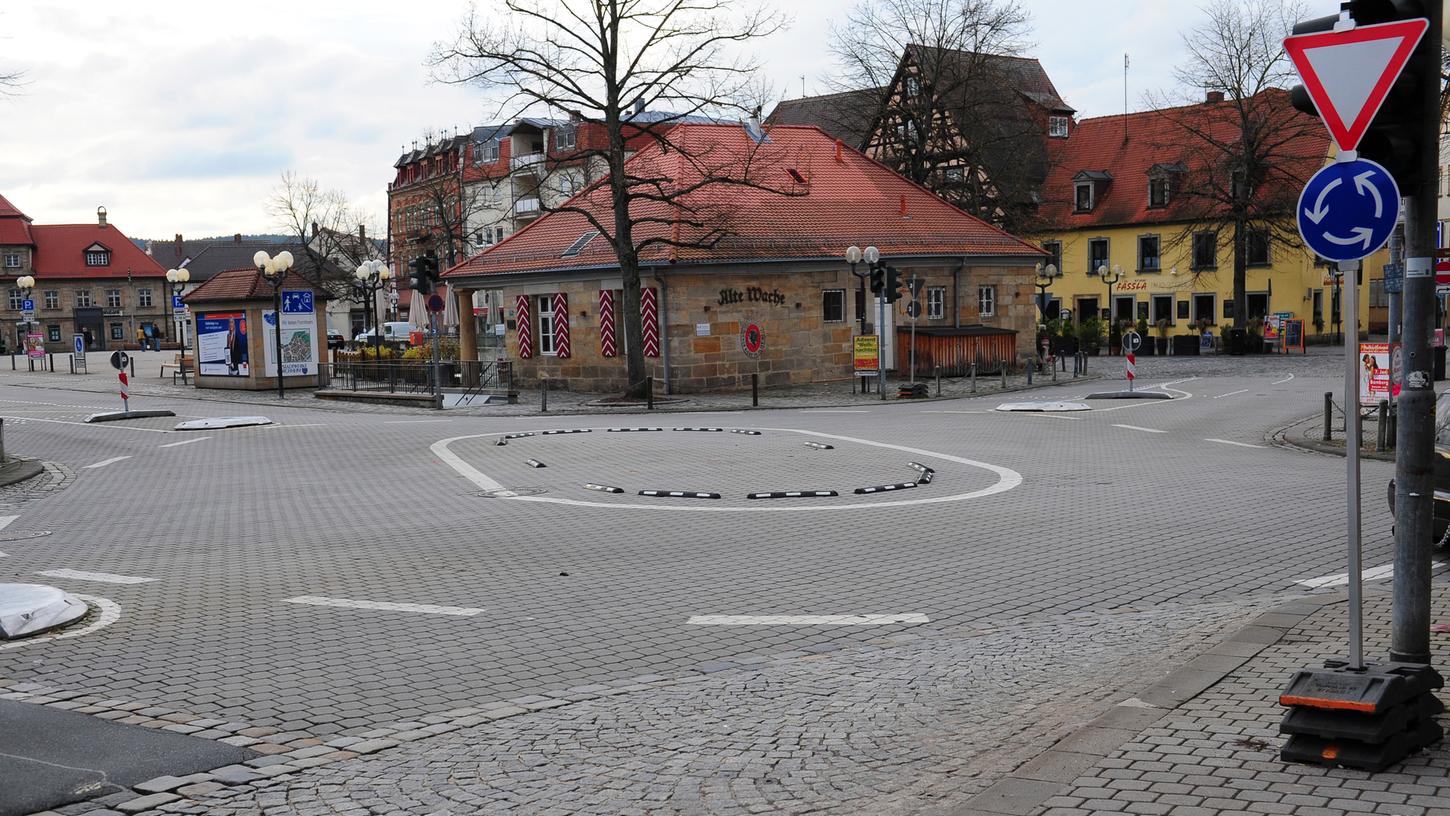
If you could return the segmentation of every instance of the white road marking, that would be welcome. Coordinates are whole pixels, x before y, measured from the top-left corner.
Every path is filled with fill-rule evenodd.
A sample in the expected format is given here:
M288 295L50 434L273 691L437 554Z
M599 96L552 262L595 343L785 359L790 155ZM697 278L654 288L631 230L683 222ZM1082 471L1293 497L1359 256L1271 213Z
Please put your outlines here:
M1294 379L1295 375L1291 373L1286 378L1272 382L1271 385L1276 385L1286 383Z
M75 637L90 633L110 625L121 618L121 607L113 601L104 598L73 593L73 597L100 608L100 614L94 622L80 629L63 631L59 633L37 635L9 643L0 644L0 651L19 648L36 643Z
M1245 393L1249 390L1247 389L1242 389L1240 390L1231 392L1219 395L1213 397L1213 399L1218 399Z
M1167 431L1126 424L1113 424L1114 427L1139 431L1144 432L1159 434L1167 433Z
M326 427L327 423L291 424L287 424L273 423L273 424L262 426L252 426L258 430L265 430L291 428Z
M91 423L63 420L45 419L34 417L22 417L7 415L2 416L6 419L13 419L30 422L74 425L89 428L128 431L134 431L158 433L171 433L172 431L161 429L154 429L128 426L114 425L107 423Z
M1323 588L1348 585L1351 574L1347 572L1338 574L1308 579L1295 580L1293 583L1312 588ZM1369 581L1391 577L1394 572L1394 564L1389 564L1363 570L1361 574L1362 580Z
M282 600L283 602L328 607L405 612L470 617L483 613L484 609L476 608L421 604L384 602L317 596L298 596Z
M715 625L738 626L767 625L774 626L820 626L918 624L930 622L927 615L918 613L900 614L822 615L705 615L691 616L687 621L687 625Z
M1239 442L1235 441L1216 438L1206 438L1205 441L1207 441L1235 446L1259 449L1265 449L1267 446Z
M820 409L816 410L805 410L801 413L819 413L823 414L828 413L870 413L870 410L858 409L842 409L838 410L824 409Z
M17 519L20 517L17 515L10 515L8 516L0 516L0 530L2 530Z
M1097 414L1128 409L1149 407L1161 405L1170 405L1191 399L1194 395L1190 392L1180 389L1172 388L1173 385L1198 379L1197 377L1190 377L1149 386L1141 390L1161 389L1166 392L1172 392L1183 396L1172 400L1151 400L1133 401L1129 404L1106 408L1099 408L1093 410Z
M975 411L953 410L927 410L919 412L925 414L993 414L993 411Z
M1025 411L1015 411L1013 412L998 412L1001 413L1009 413L1024 417L1045 418L1059 420L1076 421L1080 421L1082 417L1072 417L1043 412Z
M126 455L124 456L118 456L85 466L81 469L92 469L101 468L133 457Z
M170 448L190 444L212 438L208 436L201 436L177 442L164 444L159 446L161 448Z
M465 479L497 498L519 501L601 508L659 510L681 512L814 512L824 510L869 510L873 508L922 505L982 498L1009 491L1021 485L1024 477L1016 471L1002 466L922 449L845 436L792 428L756 428L752 430L787 432L893 450L962 464L991 472L997 476L998 482L982 489L947 496L880 502L787 507L783 506L731 506L717 507L652 504L631 504L596 502L545 496L521 496L503 489L503 485L465 462L448 448L453 442L499 436L505 432L463 435L440 440L429 447L431 452Z
M444 423L451 422L451 419L421 419L419 420L405 420L385 421L381 424L413 424L436 423Z
M153 582L159 579L145 577L129 576L116 574L81 571L69 569L56 569L37 572L36 574L48 577L55 578L118 584L139 584Z

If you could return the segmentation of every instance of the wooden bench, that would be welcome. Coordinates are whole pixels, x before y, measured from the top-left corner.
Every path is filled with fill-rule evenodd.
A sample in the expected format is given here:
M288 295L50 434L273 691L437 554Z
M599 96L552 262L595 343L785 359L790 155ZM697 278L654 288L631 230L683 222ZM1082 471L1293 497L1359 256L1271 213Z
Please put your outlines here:
M164 378L167 374L168 368L171 372L174 385L177 377L180 374L184 379L186 375L195 373L195 358L190 356L184 358L179 352L174 357L172 363L163 363L161 367L161 377Z

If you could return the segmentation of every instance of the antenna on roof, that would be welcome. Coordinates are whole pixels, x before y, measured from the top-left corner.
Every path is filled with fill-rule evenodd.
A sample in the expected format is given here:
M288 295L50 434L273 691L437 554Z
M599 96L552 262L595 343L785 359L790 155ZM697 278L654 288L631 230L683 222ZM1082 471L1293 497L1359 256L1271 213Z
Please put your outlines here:
M1124 58L1124 136L1123 140L1125 145L1129 139L1128 128L1128 85L1129 55L1125 51Z
M806 86L805 82L806 78L804 74L800 75L802 90L802 98L806 98Z

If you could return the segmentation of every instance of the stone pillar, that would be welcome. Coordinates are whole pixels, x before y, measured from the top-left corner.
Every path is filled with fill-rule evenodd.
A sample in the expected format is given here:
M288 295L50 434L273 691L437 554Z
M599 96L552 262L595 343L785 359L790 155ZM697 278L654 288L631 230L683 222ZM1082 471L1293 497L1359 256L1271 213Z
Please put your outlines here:
M480 372L476 331L476 320L474 316L472 290L455 288L455 295L458 299L459 359L462 364L463 387L473 387L478 385Z

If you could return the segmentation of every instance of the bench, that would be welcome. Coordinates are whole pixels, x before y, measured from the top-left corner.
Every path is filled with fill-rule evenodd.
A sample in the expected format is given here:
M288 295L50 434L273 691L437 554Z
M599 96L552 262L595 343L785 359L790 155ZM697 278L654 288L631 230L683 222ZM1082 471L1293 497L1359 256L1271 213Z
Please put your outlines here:
M177 376L181 375L184 382L186 374L195 374L195 357L184 357L179 353L174 356L172 363L163 363L161 367L161 377L164 378L170 369L174 385L175 384Z

